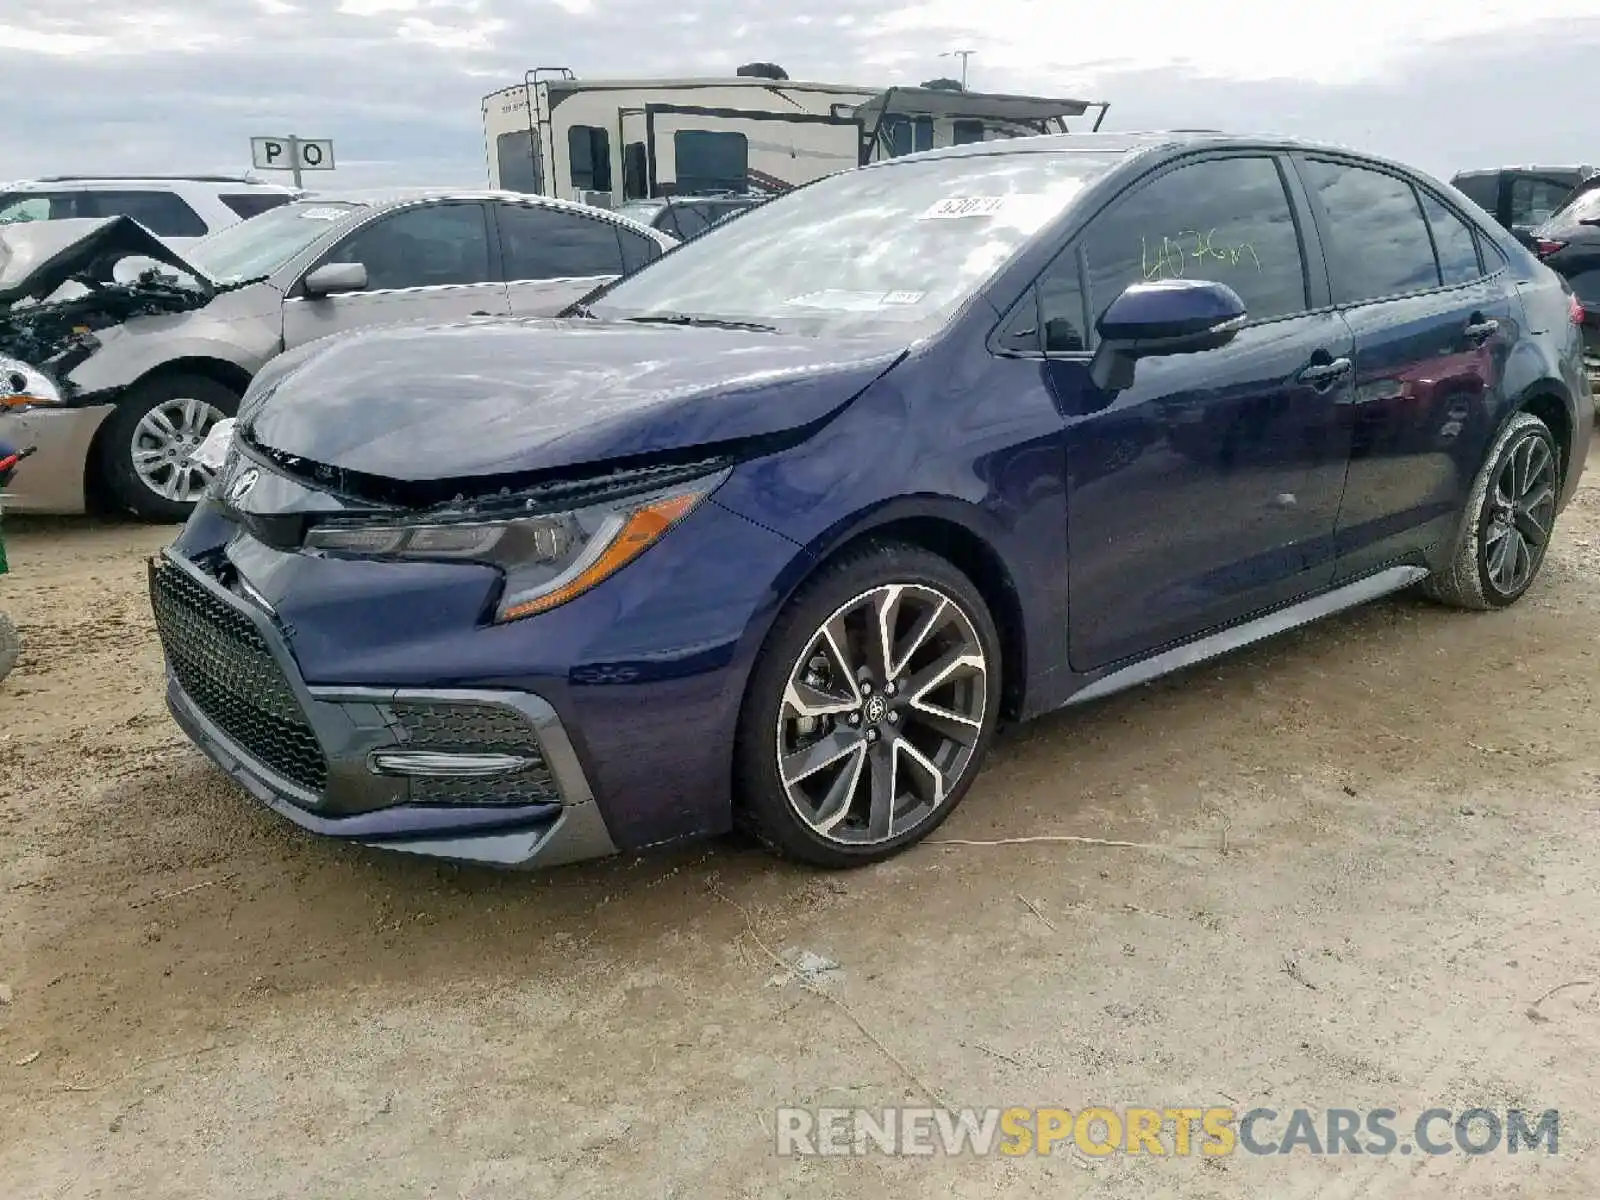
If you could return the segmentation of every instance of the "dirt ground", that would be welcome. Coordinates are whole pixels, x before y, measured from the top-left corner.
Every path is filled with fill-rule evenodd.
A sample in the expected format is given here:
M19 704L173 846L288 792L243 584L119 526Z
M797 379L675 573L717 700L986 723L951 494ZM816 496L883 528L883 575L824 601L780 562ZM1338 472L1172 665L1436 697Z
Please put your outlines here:
M1465 616L1407 597L1384 602L1138 691L1012 731L941 840L1073 835L1138 843L935 844L859 874L814 875L732 842L527 876L461 869L320 842L261 810L183 742L160 702L161 663L144 596L143 561L173 530L81 521L10 523L13 565L0 594L29 639L20 670L0 690L0 1197L826 1197L830 1196L1297 1197L1596 1196L1600 1076L1600 779L1595 694L1600 675L1600 449L1595 451L1537 589L1509 613ZM773 1132L777 1106L933 1104L1174 1106L1561 1109L1560 1154L1387 1156L779 1158ZM838 962L821 995L783 983L769 955L804 948Z

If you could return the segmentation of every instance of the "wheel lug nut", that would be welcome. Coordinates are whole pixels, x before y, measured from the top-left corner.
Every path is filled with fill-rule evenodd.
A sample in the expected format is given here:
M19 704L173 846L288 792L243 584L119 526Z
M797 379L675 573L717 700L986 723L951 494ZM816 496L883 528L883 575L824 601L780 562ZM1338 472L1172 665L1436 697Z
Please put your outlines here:
M865 736L865 740L870 743L878 741L878 732L874 729L867 729Z
M883 691L886 696L894 696L898 690L896 686L893 682L889 682L884 685Z
M889 724L893 725L898 723L899 718L897 713L892 711L887 714L886 719Z
M860 713L851 713L848 718L848 723L854 727L860 725L862 719Z

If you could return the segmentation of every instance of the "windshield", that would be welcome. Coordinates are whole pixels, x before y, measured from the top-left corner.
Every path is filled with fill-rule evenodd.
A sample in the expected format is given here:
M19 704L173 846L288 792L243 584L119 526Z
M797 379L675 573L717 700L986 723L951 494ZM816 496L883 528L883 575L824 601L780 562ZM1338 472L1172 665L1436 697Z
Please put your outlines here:
M602 319L698 318L759 324L801 333L897 332L916 338L935 328L1093 180L1121 159L1121 153L1067 151L1001 153L928 159L843 172L751 209L709 234L685 244L597 298L589 310Z
M287 204L216 232L185 248L183 256L218 282L233 282L269 274L289 261L361 205L318 201Z

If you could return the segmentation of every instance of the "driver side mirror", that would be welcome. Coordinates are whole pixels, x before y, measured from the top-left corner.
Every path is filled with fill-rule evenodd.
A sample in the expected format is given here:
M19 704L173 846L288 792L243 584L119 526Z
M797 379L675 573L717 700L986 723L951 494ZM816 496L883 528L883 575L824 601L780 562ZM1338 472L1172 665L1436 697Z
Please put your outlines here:
M362 291L368 287L368 276L364 264L356 262L325 263L304 276L303 287L306 296L313 298L320 298L343 293Z
M1095 326L1100 339L1089 368L1092 382L1102 391L1119 391L1132 387L1136 363L1140 358L1199 352L1227 344L1249 318L1240 296L1224 284L1202 280L1172 279L1130 285L1106 309Z

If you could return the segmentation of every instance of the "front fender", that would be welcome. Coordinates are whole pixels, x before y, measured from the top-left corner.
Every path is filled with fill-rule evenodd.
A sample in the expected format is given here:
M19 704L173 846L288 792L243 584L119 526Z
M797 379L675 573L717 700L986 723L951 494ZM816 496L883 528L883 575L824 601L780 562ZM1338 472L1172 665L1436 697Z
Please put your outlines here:
M264 283L218 296L201 310L138 317L95 333L101 347L71 372L68 378L80 403L105 403L151 372L181 359L206 359L224 362L252 377L282 346L281 296Z

